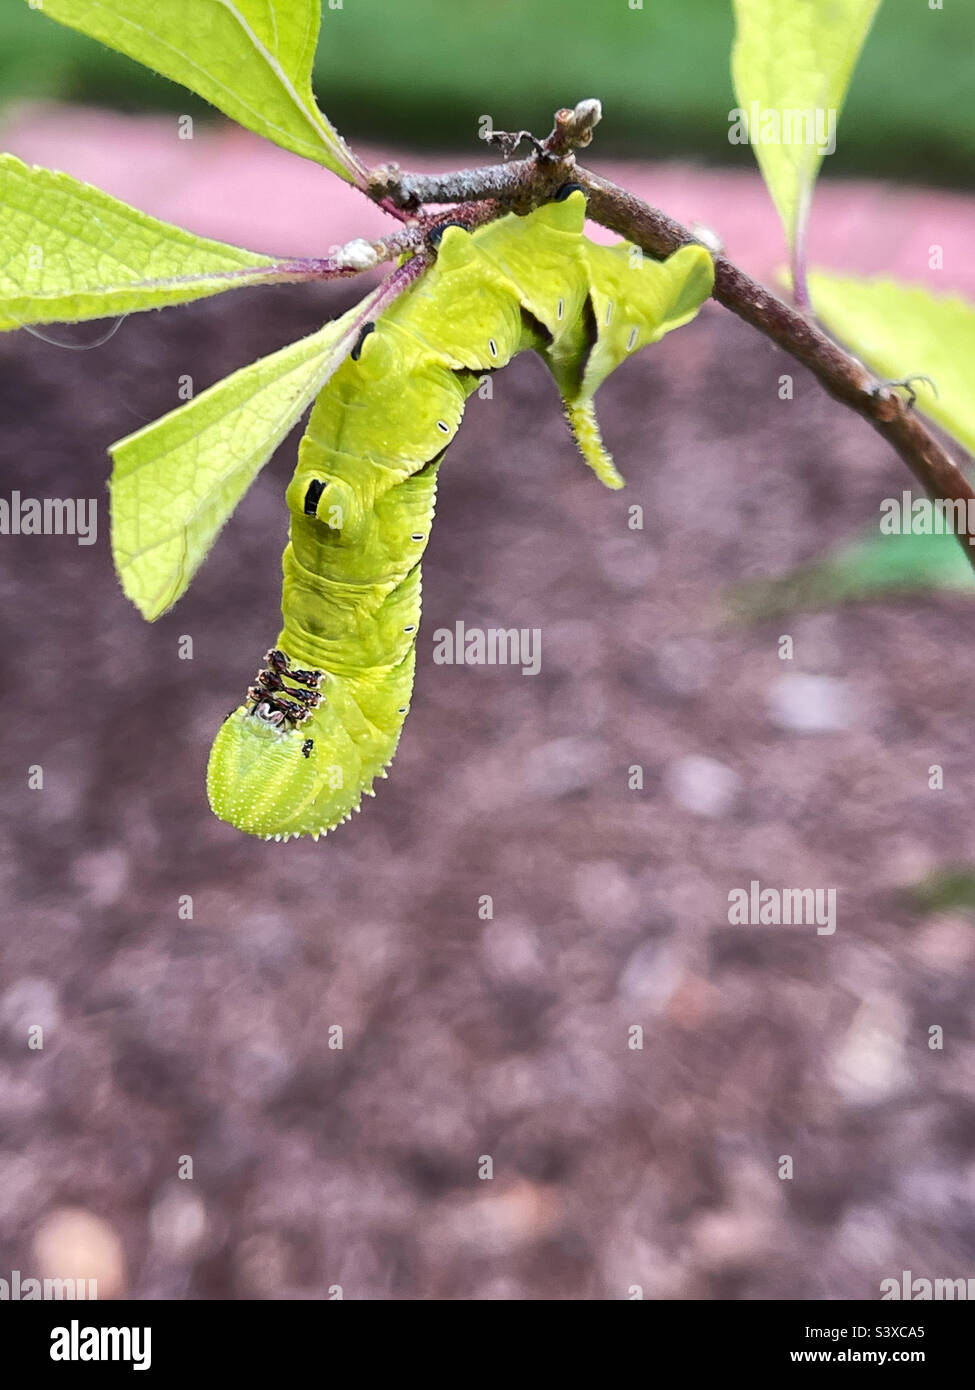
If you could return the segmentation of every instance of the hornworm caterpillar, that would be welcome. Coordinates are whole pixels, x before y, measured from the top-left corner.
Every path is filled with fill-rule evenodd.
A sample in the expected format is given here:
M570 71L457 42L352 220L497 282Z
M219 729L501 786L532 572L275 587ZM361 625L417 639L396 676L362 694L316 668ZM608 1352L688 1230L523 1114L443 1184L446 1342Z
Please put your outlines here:
M443 228L432 267L362 331L348 356L318 395L287 494L291 534L283 559L283 627L243 705L227 718L215 738L208 769L208 793L214 813L246 832L276 839L326 832L351 815L393 758L410 700L420 611L420 561L431 530L439 465L459 426L467 397L484 376L527 348L539 353L553 374L583 456L606 486L621 487L623 482L602 443L591 400L599 384L629 354L690 320L713 287L713 262L703 246L685 246L663 263L653 262L625 242L607 249L584 238L585 195L570 184L555 201L525 216L511 215L471 232L456 223Z

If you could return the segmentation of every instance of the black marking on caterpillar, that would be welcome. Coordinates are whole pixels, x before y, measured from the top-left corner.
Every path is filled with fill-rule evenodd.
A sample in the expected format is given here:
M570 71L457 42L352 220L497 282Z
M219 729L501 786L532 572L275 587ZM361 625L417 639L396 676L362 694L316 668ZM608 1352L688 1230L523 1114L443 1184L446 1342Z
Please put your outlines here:
M301 751L304 758L309 758L314 747L314 739L309 738L304 741Z
M577 182L568 182L560 188L554 197L554 202L563 202L575 191L581 192L588 198L587 191L584 186Z
M350 356L353 361L359 361L365 340L376 328L376 323L370 321L363 325L356 342L350 352Z
M270 649L265 655L265 666L258 673L254 683L248 689L247 698L251 705L250 713L265 722L277 726L284 725L296 728L308 720L323 698L320 688L324 676L324 672L292 668L286 655L278 649Z
M310 483L306 492L303 504L303 510L306 515L313 516L317 515L317 505L327 485L324 481L316 479Z
M466 232L470 231L469 225L459 220L449 220L432 228L429 232L427 238L429 244L434 247L438 247L446 230L448 227L457 227Z
M316 689L321 685L324 673L318 670L307 670L291 666L288 657L279 649L270 649L265 655L265 665L269 665L280 674L285 674L294 682Z

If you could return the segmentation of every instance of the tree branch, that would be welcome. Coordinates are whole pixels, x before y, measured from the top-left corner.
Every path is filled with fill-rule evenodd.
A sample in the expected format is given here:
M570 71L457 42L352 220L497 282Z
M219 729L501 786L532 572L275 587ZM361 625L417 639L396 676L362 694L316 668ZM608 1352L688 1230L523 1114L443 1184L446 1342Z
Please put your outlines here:
M574 149L588 144L600 114L599 102L589 101L556 113L554 130L529 158L438 175L414 174L387 164L370 172L367 195L382 206L416 214L426 204L476 203L493 200L487 221L505 211L526 212L551 198L567 182L578 182L587 193L591 218L636 244L655 259L663 259L696 238L680 224L613 183L576 164ZM801 311L788 305L720 254L716 258L713 297L810 370L830 395L865 418L894 448L932 498L975 503L975 492L951 456L892 384L880 380ZM974 569L975 553L961 533L958 538Z
M382 165L371 171L368 186L368 196L381 205L388 203L414 212L426 204L450 204L496 198L504 201L508 207L516 207L522 199L528 202L546 189L552 181L543 175L551 172L551 167L531 157L526 159L471 169L464 169L445 174L421 174L404 171L396 164Z

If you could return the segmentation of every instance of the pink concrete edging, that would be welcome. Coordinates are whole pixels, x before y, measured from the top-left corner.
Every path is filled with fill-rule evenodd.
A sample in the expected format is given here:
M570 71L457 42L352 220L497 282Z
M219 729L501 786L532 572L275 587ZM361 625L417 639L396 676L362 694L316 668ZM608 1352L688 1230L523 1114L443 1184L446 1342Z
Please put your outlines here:
M192 139L179 139L177 116L126 116L95 109L43 104L9 109L0 132L0 147L29 162L67 171L154 215L205 235L281 256L323 255L333 246L358 236L374 237L393 226L373 205L330 173L231 124L197 125ZM892 276L975 299L975 196L864 180L839 181L824 177L816 194L810 239L810 264L848 273ZM742 149L742 170L716 170L683 163L603 162L594 152L590 165L685 224L700 223L720 236L729 256L752 275L770 284L785 260L781 227L759 176ZM393 160L420 170L445 169L479 161L479 150L467 157L415 155L392 147L358 150L367 163ZM928 267L933 246L942 247L943 269ZM595 239L613 241L613 235L593 228Z

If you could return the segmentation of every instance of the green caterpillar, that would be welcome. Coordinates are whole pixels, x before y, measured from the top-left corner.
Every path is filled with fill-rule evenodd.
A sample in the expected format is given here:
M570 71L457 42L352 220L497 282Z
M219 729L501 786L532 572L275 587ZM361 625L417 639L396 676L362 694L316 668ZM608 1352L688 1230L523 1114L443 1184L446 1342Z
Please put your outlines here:
M282 629L243 705L229 715L216 736L208 766L208 792L213 812L245 832L274 839L325 832L351 816L394 755L411 696L420 610L420 563L431 529L439 467L460 423L466 399L484 376L527 348L539 352L554 376L583 456L607 486L624 485L600 439L591 399L601 382L630 353L690 320L713 287L713 261L701 246L686 246L659 264L626 243L602 248L583 237L587 199L578 187L570 184L555 201L523 217L510 215L472 232L455 223L443 229L435 263L361 333L350 354L319 393L286 496L292 523L283 561Z

